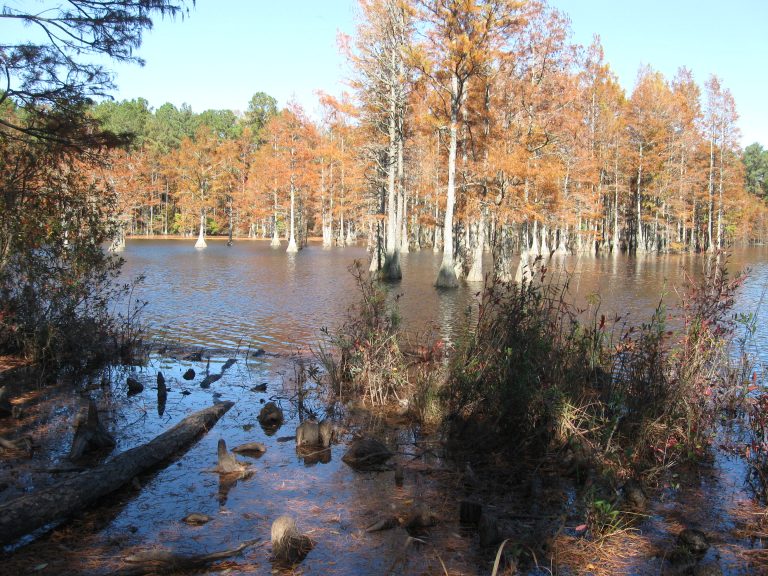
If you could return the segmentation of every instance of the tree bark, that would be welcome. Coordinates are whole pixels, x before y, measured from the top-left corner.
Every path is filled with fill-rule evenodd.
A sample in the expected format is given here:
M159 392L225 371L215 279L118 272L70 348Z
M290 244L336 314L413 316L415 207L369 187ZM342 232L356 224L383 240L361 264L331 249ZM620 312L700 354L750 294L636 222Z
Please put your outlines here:
M293 180L293 176L291 176L290 191L290 229L289 242L286 251L289 253L294 253L298 252L298 248L295 237L295 189Z
M451 79L451 106L449 136L448 176L446 206L443 229L443 258L436 282L436 288L458 288L458 280L454 268L454 262L453 253L454 249L453 234L453 216L455 201L455 181L457 146L457 133L459 109L462 97L459 87L459 80L454 73Z
M195 248L203 248L207 247L205 239L205 210L203 207L200 214L200 221L199 234L198 239L195 245Z
M0 545L10 544L19 538L53 522L64 518L93 504L100 498L118 489L139 474L153 468L170 459L199 436L207 431L233 406L233 402L224 402L189 415L175 426L147 443L122 453L109 462L38 491L24 495L0 505Z
M396 88L393 83L390 87L388 127L388 136L389 142L387 156L387 217L386 240L386 251L384 265L382 271L382 278L389 280L398 280L402 278L400 263L400 247L397 241L400 223L398 219L396 178L398 165L398 158L397 154L399 137L397 127L397 101ZM393 61L392 65L394 68L395 53L391 56Z

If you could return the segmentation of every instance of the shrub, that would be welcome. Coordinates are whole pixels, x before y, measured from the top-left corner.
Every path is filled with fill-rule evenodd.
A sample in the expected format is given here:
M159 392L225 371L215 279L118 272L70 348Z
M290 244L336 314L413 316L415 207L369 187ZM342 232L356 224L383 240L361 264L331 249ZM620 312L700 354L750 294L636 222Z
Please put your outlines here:
M5 192L0 200L0 349L3 353L22 354L34 361L52 367L85 367L109 356L126 353L137 340L135 307L123 318L111 314L110 308L116 300L125 296L129 288L115 284L122 260L104 250L104 246L116 233L112 212L114 204L111 192L99 184L97 161L79 153L59 149L51 142L21 143L0 136L0 185Z
M387 305L387 292L364 268L360 261L356 261L349 269L354 277L361 296L359 303L350 313L346 321L333 333L327 329L323 330L324 338L315 353L327 373L331 386L340 399L359 397L376 406L382 406L394 399L406 398L407 394L407 385L404 356L399 346L400 320L396 307Z
M585 328L578 320L578 311L566 302L567 282L562 287L545 280L545 269L540 268L534 279L517 284L494 283L485 289L475 326L464 331L450 364L448 382L443 394L452 422L462 426L472 420L500 443L508 444L511 438L516 448L547 445L559 427L559 420L568 405L581 406L589 383L600 377L605 360L600 340L602 328Z
M612 337L621 318L614 319L613 327L599 311L598 298L588 310L578 310L567 301L568 279L560 284L546 281L546 270L539 265L533 279L519 284L494 283L485 290L475 325L465 329L451 362L443 394L451 434L490 449L518 450L568 447L574 439L583 453L600 462L647 469L677 461L682 456L701 457L726 398L732 401L743 387L730 366L729 351L736 324L730 313L741 277L729 281L724 258L714 258L700 281L690 280L682 301L677 332L668 328L668 314L662 299L648 322L625 330L615 346Z

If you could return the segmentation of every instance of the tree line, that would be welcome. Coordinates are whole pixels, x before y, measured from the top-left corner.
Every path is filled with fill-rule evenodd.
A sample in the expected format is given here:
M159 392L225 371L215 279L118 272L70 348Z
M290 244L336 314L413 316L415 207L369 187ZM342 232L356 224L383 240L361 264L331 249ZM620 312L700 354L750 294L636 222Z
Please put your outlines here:
M437 286L454 287L460 279L482 280L484 251L493 252L493 273L503 280L514 279L513 255L521 255L520 262L555 251L657 253L716 250L736 242L763 240L765 230L766 154L758 144L740 149L735 98L715 75L698 85L691 71L681 67L672 79L649 67L642 68L630 93L617 82L597 37L586 47L573 44L566 15L540 1L486 0L359 0L360 21L356 33L339 43L352 66L351 91L339 98L319 95L320 118L312 119L294 102L279 110L274 98L257 92L242 115L225 109L197 113L167 104L152 112L144 100L96 105L91 113L113 132L133 134L132 147L114 154L106 177L119 197L122 227L132 234L196 234L201 246L207 233L270 238L275 246L287 240L289 252L300 249L311 235L322 237L324 246L368 239L372 267L389 279L400 278L400 253L429 246L444 253Z

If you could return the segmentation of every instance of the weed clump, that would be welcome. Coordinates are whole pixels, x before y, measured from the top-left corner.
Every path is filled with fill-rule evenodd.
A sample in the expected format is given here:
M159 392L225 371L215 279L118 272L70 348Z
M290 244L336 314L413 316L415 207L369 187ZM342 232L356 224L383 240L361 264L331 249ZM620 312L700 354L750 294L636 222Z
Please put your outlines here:
M475 325L465 330L457 345L457 350L450 362L449 375L444 394L450 432L454 437L483 435L483 446L494 448L514 445L515 449L544 448L557 433L571 427L567 417L593 416L581 412L579 408L589 404L588 394L606 375L605 369L609 364L602 343L604 324L587 328L578 321L578 312L565 299L567 287L544 282L546 269L539 268L534 278L520 283L492 283L484 292Z
M667 311L662 300L647 323L626 329L619 318L609 322L596 305L580 311L567 300L568 279L559 284L547 280L546 268L537 263L532 278L519 284L492 283L484 292L476 323L465 330L451 361L443 393L449 433L454 439L492 450L540 455L553 450L577 468L599 467L621 476L658 470L686 458L703 456L720 411L738 397L741 384L730 366L729 351L736 324L731 314L735 293L743 278L729 280L723 260L713 260L699 281L691 280L682 300L676 331L669 328Z
M346 321L333 333L328 328L323 329L324 338L316 350L316 355L326 371L331 387L340 399L361 398L375 406L383 406L391 401L405 399L407 384L404 371L405 359L399 345L400 319L395 309L388 306L386 292L364 268L360 261L356 261L349 269L355 280L360 293L359 303L350 313Z
M349 313L346 321L334 331L324 327L322 340L314 351L319 362L323 367L332 392L342 401L360 400L374 407L381 408L395 405L401 410L405 410L422 423L436 423L442 419L442 400L440 390L443 379L443 342L428 333L417 339L431 344L412 343L402 329L396 298L390 299L384 286L368 273L361 262L356 261L350 268L360 294L360 301Z

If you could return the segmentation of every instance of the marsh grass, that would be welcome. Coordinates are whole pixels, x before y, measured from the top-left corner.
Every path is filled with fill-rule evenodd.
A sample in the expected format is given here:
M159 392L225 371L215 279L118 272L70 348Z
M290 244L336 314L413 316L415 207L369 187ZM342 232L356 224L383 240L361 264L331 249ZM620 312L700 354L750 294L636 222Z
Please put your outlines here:
M595 467L608 468L615 478L657 472L683 460L705 458L720 412L743 397L744 386L729 358L737 321L732 312L735 294L744 277L728 278L725 258L712 258L700 280L688 279L673 331L669 326L670 314L662 298L647 323L629 327L623 318L607 319L599 310L599 298L593 297L587 309L576 309L568 293L568 278L552 281L540 260L534 264L532 278L519 284L492 283L484 292L475 324L465 328L450 361L446 385L442 389L451 434L471 445L481 429L486 449L534 456L578 446L582 457Z

